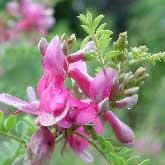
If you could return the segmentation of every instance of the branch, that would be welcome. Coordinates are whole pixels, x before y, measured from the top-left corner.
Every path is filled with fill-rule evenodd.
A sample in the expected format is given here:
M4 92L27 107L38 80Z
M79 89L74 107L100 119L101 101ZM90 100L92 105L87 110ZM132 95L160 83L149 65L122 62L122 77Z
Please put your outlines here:
M1 135L10 139L12 139L18 142L26 144L26 143L27 142L22 139L16 136L2 132L3 131L0 131L0 135Z

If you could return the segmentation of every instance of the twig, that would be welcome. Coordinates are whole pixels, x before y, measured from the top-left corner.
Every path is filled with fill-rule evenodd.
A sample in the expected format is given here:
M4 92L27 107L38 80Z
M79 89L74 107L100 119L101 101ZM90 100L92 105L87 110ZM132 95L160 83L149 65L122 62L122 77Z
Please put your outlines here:
M1 131L0 130L0 135L1 135L10 139L12 139L18 142L26 144L25 143L27 142L25 141L24 140L19 138L19 137L5 133Z

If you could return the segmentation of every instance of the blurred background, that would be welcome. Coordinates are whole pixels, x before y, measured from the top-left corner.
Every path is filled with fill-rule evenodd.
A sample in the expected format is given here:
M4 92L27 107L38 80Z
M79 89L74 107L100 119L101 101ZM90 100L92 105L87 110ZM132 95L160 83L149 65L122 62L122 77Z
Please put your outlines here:
M128 38L130 47L133 47L146 44L151 52L165 51L165 0L159 0L97 0L33 0L47 7L54 9L54 25L52 25L46 35L48 39L57 34L61 34L65 33L68 35L75 33L78 39L77 46L79 45L79 41L81 41L85 35L81 28L77 16L81 13L86 13L87 10L91 11L96 14L105 14L105 20L108 24L108 27L114 32L113 36L113 40L116 40L120 32L128 31ZM0 0L0 92L7 92L25 99L25 88L30 85L34 87L39 78L42 73L40 66L40 58L37 49L37 43L43 34L38 32L38 34L31 33L22 31L15 37L11 33L12 29L15 25L15 22L19 20L20 16L15 17L7 10L6 6L9 0ZM141 156L147 158L151 158L153 165L157 164L161 165L165 165L165 92L165 64L159 62L154 65L148 66L151 77L146 81L139 94L139 102L134 109L118 112L122 119L135 130L137 141L135 147ZM59 152L59 146L57 146L52 162L58 162L54 164L83 165L84 163L71 152L67 148L62 157ZM3 162L7 158L7 154L12 154L14 150L15 144L9 144L6 142L0 145L0 162ZM95 156L95 162L92 164L102 165L103 161L99 154L92 150L92 152ZM109 128L105 129L105 134L107 134Z

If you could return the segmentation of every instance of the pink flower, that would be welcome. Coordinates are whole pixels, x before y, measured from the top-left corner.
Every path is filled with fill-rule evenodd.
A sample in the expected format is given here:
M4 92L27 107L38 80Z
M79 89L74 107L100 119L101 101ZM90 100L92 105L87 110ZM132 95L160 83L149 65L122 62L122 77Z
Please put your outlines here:
M89 144L86 140L79 136L75 134L73 135L69 135L66 140L69 144L69 145L74 152L81 158L86 161L89 162L93 161L93 156L87 151ZM97 134L101 134L103 131L102 125L100 120L98 119L97 119L93 122L94 128ZM86 133L83 127L79 127L79 128L75 130L75 132L80 134L86 137L87 138L91 137L90 136L90 135Z
M91 98L94 102L98 103L106 98L111 96L111 89L113 85L113 81L116 77L117 75L117 71L111 68L107 68L103 70L99 73L95 77L91 79L88 75L82 72L76 68L71 68L69 71L69 73L70 77L74 79L85 94Z
M51 132L50 132L48 128L44 127L40 127L34 134L31 138L27 146L27 156L25 158L25 164L28 165L48 165L49 163L50 158L53 153L53 152L55 145L55 138Z
M86 161L89 162L93 161L93 158L91 154L87 151L88 145L89 145L87 141L81 137L77 135L71 135L67 137L67 141L69 144L69 145L74 152L81 158ZM80 133L87 137L85 133L84 134L84 130L82 127L78 129L77 128L76 132Z
M58 123L59 126L63 128L68 128L72 126L73 125L77 125L79 126L95 122L95 121L97 117L97 112L98 108L97 105L89 103L84 102L83 100L79 100L72 96L70 96L69 99L69 109L68 113L65 118Z
M91 104L90 102L86 103L77 99L72 95L70 91L68 91L64 85L64 77L68 70L64 70L64 66L66 59L63 53L60 42L59 37L55 36L52 40L49 45L45 40L42 39L39 47L41 51L42 55L42 61L43 69L44 73L42 77L39 81L37 87L37 92L39 97L39 101L37 101L37 106L37 110L32 108L36 108L31 106L35 103L34 100L34 93L30 89L26 90L31 94L33 98L29 99L30 103L22 101L10 95L10 101L8 95L4 94L0 94L0 101L13 106L19 110L25 112L37 115L40 123L43 126L49 126L57 124L65 118L70 118L68 125L76 124L77 125L83 125L91 122L95 120L97 116L97 111L98 109L97 104ZM85 71L86 69L82 62L78 67L77 63L72 63L70 67L75 68L80 68L81 65ZM62 122L66 124L66 121ZM14 104L12 103L14 99ZM31 109L27 109L30 107Z
M16 17L20 15L19 11L19 7L20 7L18 3L15 1L10 1L12 2L8 2L6 8L8 13L12 16Z
M19 111L33 115L37 117L36 121L37 125L41 127L32 137L28 146L28 161L35 165L41 164L52 152L54 145L54 137L47 127L55 127L58 135L65 133L65 139L66 141L74 152L87 161L92 161L93 159L87 150L89 143L88 138L90 138L90 134L86 132L84 126L92 125L97 134L101 134L103 130L102 124L99 117L102 116L112 128L117 138L121 143L128 144L132 144L134 140L134 134L132 130L115 116L109 109L109 100L113 95L115 82L118 75L118 71L109 67L103 69L94 77L89 76L87 72L87 67L83 57L90 52L95 50L95 46L93 42L87 43L84 48L72 54L66 56L63 51L61 42L58 36L56 36L48 43L46 39L42 38L39 43L39 50L42 60L43 74L37 85L37 93L39 100L36 99L36 95L34 91L31 87L27 87L27 93L28 101L23 101L13 96L6 94L0 94L0 102L13 106ZM132 107L137 101L137 97L136 95L128 97L116 102L116 106L121 107ZM77 89L80 90L81 96L76 98L74 89L68 90L64 82L66 78L71 78L73 82L72 85L77 82ZM38 20L38 15L33 11L33 7L29 9L30 0L24 0L22 4L26 11L31 11L33 16ZM29 13L25 12L26 17L30 18ZM82 136L85 136L84 140Z
M21 18L22 19L18 21L16 25L16 29L19 31L32 32L39 32L42 34L46 34L49 29L50 28L51 28L55 21L54 22L53 14L53 10L49 8L47 8L40 4L32 2L31 0L21 0L21 2L19 3L15 2L11 2L7 4L7 9L9 13L10 14L15 17Z

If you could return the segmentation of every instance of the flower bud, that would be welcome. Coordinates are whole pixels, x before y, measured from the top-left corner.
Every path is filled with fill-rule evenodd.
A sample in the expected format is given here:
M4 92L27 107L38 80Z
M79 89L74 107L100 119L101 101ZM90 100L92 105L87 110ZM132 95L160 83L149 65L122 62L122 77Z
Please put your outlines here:
M45 38L41 38L40 42L39 40L38 48L41 55L44 56L46 52L48 45L48 43L46 39Z
M135 95L128 97L126 97L123 99L115 102L113 106L117 108L126 108L130 109L134 107L133 106L137 104L138 99L138 95L136 93Z
M116 96L120 90L119 81L118 77L117 79L116 77L113 81L113 84L111 90L111 98L114 96Z
M118 118L117 117L116 115L111 112L113 111L108 111L104 113L104 118L112 128L116 137L119 141L120 142L124 144L131 145L129 144L133 144L135 136L134 133L131 128L124 123Z
M126 87L130 87L131 86L135 83L136 79L136 77L134 75L130 75L128 79L126 80L125 85Z
M31 137L30 141L27 146L27 154L25 158L25 164L23 165L48 165L49 163L49 161L54 149L54 142L55 142L53 134L49 131L49 129L45 127L42 127L38 129L36 133Z
M69 63L73 63L81 60L87 60L87 58L85 58L88 53L88 55L97 49L96 48L96 47L94 42L92 41L88 42L84 47L84 48L74 53L69 55L67 58L67 59Z
M149 74L145 74L143 75L136 80L139 82L143 81L150 76L149 75Z
M124 91L124 95L127 96L131 96L137 93L138 93L139 89L139 87L135 87L127 89Z
M140 77L144 75L146 71L146 68L141 67L137 69L135 73L136 78L137 77Z
M87 43L82 50L84 53L85 54L86 54L92 51L96 51L96 46L94 42L92 41L91 41Z

